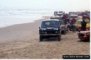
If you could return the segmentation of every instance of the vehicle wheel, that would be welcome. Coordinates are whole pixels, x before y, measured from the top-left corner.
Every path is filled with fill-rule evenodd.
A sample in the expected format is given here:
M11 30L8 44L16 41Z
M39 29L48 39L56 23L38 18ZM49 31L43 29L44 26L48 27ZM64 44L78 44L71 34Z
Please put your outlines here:
M65 34L66 34L66 31L63 31L60 33Z
M43 37L41 35L40 37L40 41L43 41Z
M59 37L58 35L58 41L62 40L61 39L60 35Z
M66 31L64 31L64 34L66 34Z

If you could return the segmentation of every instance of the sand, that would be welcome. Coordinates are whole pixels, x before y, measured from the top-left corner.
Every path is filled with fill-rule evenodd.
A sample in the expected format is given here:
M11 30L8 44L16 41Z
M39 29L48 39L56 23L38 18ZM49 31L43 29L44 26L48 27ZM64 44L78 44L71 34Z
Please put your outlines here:
M90 43L88 42L80 42L77 36L77 32L69 32L65 35L62 35L62 37L61 41L56 41L56 39L53 40L55 41L44 41L40 42L39 39L39 34L38 29L41 21L36 21L32 23L30 23L20 24L7 27L3 28L0 29L0 59L4 58L15 59L51 59L55 58L59 59L62 58L62 55L89 55L90 53Z

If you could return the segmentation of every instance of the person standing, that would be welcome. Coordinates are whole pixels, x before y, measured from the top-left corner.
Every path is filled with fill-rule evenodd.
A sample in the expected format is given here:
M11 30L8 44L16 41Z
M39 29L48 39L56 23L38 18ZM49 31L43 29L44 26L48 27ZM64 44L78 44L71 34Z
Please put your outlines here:
M85 20L83 19L81 23L81 30L84 31L86 30L86 26L87 24Z

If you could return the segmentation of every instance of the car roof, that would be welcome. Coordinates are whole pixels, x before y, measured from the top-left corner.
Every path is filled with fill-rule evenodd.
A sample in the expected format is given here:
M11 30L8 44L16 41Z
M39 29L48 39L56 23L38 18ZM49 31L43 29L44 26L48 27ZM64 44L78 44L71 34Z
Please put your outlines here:
M60 21L57 19L44 19L46 20L42 20L45 21Z

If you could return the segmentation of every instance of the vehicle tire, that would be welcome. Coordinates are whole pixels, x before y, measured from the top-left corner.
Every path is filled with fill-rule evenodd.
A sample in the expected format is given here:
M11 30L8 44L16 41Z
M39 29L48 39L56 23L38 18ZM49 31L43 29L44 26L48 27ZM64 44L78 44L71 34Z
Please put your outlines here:
M64 34L66 34L66 31L64 31Z
M41 35L40 37L40 41L43 41L43 37Z
M62 40L61 39L60 34L58 37L58 41Z
M66 34L66 31L63 31L60 33L65 34Z

